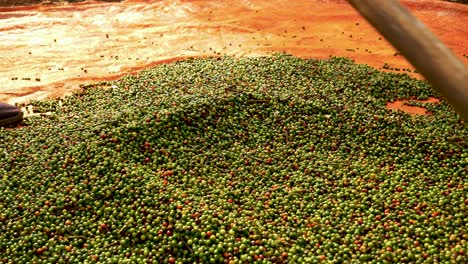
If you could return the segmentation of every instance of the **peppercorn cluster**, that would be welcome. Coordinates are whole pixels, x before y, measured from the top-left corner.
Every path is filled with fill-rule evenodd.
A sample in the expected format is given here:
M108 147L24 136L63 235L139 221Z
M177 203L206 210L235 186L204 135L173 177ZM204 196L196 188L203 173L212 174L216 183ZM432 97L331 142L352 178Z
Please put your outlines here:
M192 59L158 66L113 82L86 86L83 90L65 98L32 102L35 111L54 114L27 118L23 127L15 129L0 128L0 260L6 263L202 263L331 263L440 262L467 263L468 130L461 119L444 100L436 104L423 104L432 115L414 116L385 108L387 102L399 99L423 99L430 96L441 97L424 81L413 79L404 74L384 73L344 58L331 58L327 60L303 59L284 54L276 54L268 57L248 58L231 57Z

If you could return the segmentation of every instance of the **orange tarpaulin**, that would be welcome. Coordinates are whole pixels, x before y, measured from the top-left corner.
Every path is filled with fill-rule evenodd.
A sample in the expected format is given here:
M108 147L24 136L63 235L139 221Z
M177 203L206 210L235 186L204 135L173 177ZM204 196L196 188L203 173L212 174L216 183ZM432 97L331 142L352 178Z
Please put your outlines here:
M196 56L217 56L222 55L255 56L284 51L298 56L325 58L331 56L346 56L377 68L387 65L391 68L412 69L409 63L400 55L344 0L311 0L307 1L263 0L190 1L179 0L175 1L127 1L119 3L89 2L56 6L40 6L0 8L0 101L12 103L44 98L50 96L61 96L79 88L79 84L114 79L124 74L160 63L180 58ZM406 6L454 51L459 58L468 61L468 6L439 1L426 0L412 1L400 1Z

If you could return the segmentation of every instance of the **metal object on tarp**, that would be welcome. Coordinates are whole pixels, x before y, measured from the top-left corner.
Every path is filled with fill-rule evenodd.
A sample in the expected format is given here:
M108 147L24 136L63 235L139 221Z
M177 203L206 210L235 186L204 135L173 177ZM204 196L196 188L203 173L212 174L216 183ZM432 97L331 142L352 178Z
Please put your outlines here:
M454 108L464 120L468 120L468 69L462 61L458 59L454 53L448 48L420 21L414 16L396 0L348 0L355 9L394 46L445 98Z
M8 104L0 102L0 127L6 126L10 126L20 122L23 118L23 113L18 107Z

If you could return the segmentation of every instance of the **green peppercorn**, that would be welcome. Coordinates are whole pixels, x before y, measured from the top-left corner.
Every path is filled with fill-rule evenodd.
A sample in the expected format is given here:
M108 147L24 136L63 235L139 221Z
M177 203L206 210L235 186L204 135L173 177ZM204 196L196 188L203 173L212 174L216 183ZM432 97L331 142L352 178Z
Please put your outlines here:
M155 67L113 82L96 84L63 99L30 102L36 112L53 112L50 116L25 118L26 126L14 129L0 128L0 259L21 263L45 261L55 263L96 261L192 263L197 262L277 262L308 263L322 261L351 262L401 262L410 261L467 262L466 227L468 147L468 130L444 100L434 105L413 100L439 96L425 81L412 79L405 74L383 73L345 58L331 58L327 60L303 59L284 54L277 54L269 57L239 58L232 57L192 59ZM432 116L413 116L387 109L386 102L408 99L409 104L426 107Z

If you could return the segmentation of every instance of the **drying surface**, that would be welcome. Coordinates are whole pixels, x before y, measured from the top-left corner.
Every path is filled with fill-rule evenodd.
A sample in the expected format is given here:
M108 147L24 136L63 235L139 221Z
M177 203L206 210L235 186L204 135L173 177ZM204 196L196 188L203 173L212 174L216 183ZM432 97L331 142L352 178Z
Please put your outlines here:
M0 101L12 103L65 95L79 88L79 84L115 79L121 76L159 63L187 57L219 56L223 54L241 56L258 56L283 51L301 57L327 58L331 56L346 56L379 69L386 63L392 68L407 69L412 68L379 34L344 1L333 0L295 1L276 0L270 1L179 1L129 1L117 3L88 2L55 6L37 6L8 8L0 8ZM419 18L425 23L461 58L466 62L468 32L465 26L468 22L468 6L436 1L401 1Z

